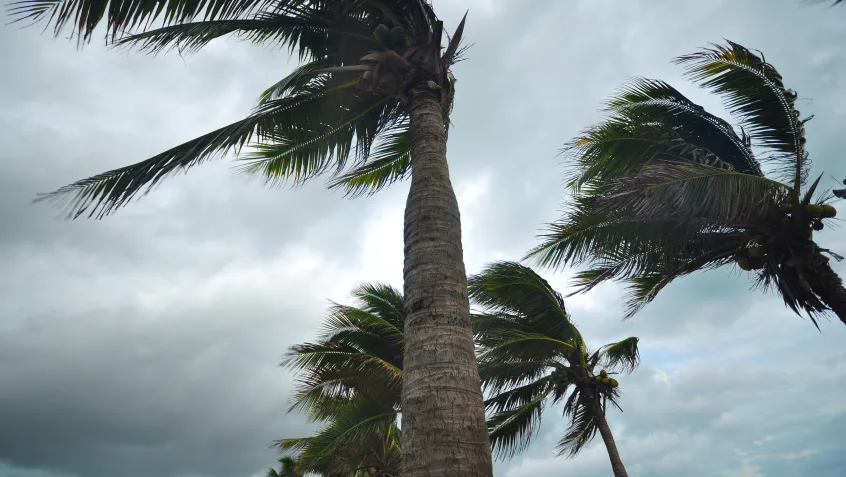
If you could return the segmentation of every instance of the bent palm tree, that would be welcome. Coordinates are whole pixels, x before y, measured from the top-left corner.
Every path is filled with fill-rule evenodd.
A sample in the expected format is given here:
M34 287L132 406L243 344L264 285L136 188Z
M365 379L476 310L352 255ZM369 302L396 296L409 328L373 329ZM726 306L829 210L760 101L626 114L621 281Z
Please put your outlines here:
M298 451L300 469L325 475L335 474L385 477L399 475L401 470L400 432L396 424L401 402L405 313L403 295L389 285L366 284L356 288L353 293L357 303L353 306L335 304L330 308L321 335L316 342L292 346L282 364L299 372L297 390L291 411L305 411L311 420L329 423L315 435L307 438L284 439L277 442L279 449Z
M492 471L469 314L459 212L446 161L446 134L455 81L448 68L459 59L464 19L442 53L443 24L424 0L211 0L207 3L188 0L106 2L90 0L25 0L12 4L11 13L18 20L49 21L57 34L70 25L82 41L89 40L95 28L105 20L107 37L112 43L154 52L172 48L194 52L218 37L233 33L256 43L274 42L298 50L303 65L264 92L256 109L249 116L141 162L75 182L44 197L70 199L70 216L104 217L164 178L251 143L255 151L242 157L245 170L262 175L270 182L299 184L321 175L330 174L330 187L338 187L353 195L371 193L410 175L411 183L405 211L404 292L408 309L404 396L404 428L406 475L491 475ZM120 37L124 31L147 26L154 21L164 22L160 28Z
M492 392L492 397L485 402L492 415L489 420L490 436L494 450L502 456L510 457L524 450L537 430L544 410L553 404L564 401L564 416L569 419L569 427L558 445L559 455L576 456L598 431L604 441L615 477L623 477L627 475L606 418L607 403L617 406L619 396L618 381L609 375L633 371L639 363L638 338L632 337L591 350L570 319L560 294L531 269L514 262L498 262L486 267L480 274L469 277L469 288L472 301L484 308L484 313L474 314L474 326L480 349L480 372L485 389Z
M737 264L742 270L751 271L758 286L777 289L787 306L798 314L804 310L816 326L818 317L832 311L846 324L846 290L824 253L839 260L843 258L817 245L812 236L837 212L829 203L832 194L815 194L820 178L804 189L810 170L804 125L811 117L803 118L795 107L797 94L783 85L781 75L764 58L732 42L675 59L686 68L689 77L721 96L727 109L736 116L741 126L739 135L727 122L705 111L668 84L658 80L636 79L607 104L610 118L586 131L564 149L577 164L570 184L576 194L571 208L559 222L552 224L541 245L528 254L545 266L589 264L590 268L577 274L578 293L586 291L609 279L630 281L627 317L631 317L673 280L697 271Z

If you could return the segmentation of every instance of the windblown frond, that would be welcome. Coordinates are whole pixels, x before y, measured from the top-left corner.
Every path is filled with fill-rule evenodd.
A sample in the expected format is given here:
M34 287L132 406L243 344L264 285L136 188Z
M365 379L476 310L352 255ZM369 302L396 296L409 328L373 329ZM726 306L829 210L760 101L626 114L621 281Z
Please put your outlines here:
M600 352L600 363L606 368L623 372L632 372L638 367L640 360L640 355L638 347L639 338L635 337L630 337L623 340L603 346Z
M381 140L375 145L368 157L367 161L332 180L328 188L342 188L346 195L352 197L373 194L394 183L405 179L409 176L411 169L411 142L407 123L402 123L397 125L393 131L380 135Z
M566 145L563 151L577 166L571 174L571 186L578 189L590 182L603 182L623 176L655 160L689 161L761 176L760 166L753 155L746 136L739 136L729 124L708 112L663 81L640 78L632 81L607 103L609 119L584 131L581 135Z
M647 220L665 218L670 218L680 224L690 220L701 222L704 218L710 225L742 226L761 222L779 206L789 195L791 188L781 183L756 175L741 173L733 170L691 162L655 161L614 182L598 200L597 211L610 216L622 216Z
M506 408L493 414L488 420L488 425L492 448L492 452L501 458L510 458L526 449L531 442L531 438L536 432L540 424L541 415L544 409L544 401L551 392L551 388L536 387L531 390L536 391L541 391L529 400L518 406Z
M563 297L549 285L549 283L532 270L515 262L497 262L489 265L481 272L468 278L468 292L474 303L489 310L495 314L503 313L520 316L526 323L547 336L560 340L576 339L581 341L581 337L570 321L563 302Z
M715 45L709 49L676 58L673 62L685 66L687 75L704 87L712 90L723 97L725 106L739 119L756 146L764 147L774 152L770 159L776 161L787 174L782 176L797 189L806 182L810 164L805 147L805 134L804 121L794 106L798 95L784 86L781 74L763 58L763 54L758 55L739 44L727 40L727 46Z

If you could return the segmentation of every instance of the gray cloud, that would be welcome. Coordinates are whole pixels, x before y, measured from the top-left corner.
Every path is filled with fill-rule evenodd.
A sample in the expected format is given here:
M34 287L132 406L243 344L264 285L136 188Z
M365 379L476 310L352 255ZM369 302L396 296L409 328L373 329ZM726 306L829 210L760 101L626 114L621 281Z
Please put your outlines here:
M213 162L167 182L148 196L102 221L61 222L49 206L28 204L32 197L76 179L146 157L247 114L257 94L291 69L285 52L222 40L196 56L123 54L93 45L78 53L72 43L8 26L0 29L0 59L5 67L0 94L0 261L0 473L1 477L250 476L275 462L271 440L308 432L309 425L285 412L292 376L275 365L287 346L314 336L327 299L343 301L353 283L367 280L401 284L403 185L372 198L349 201L314 184L301 190L272 190L233 172L230 161ZM669 59L725 37L762 50L806 101L801 112L817 116L808 126L809 147L818 171L844 178L840 126L844 120L846 10L804 5L797 1L695 2L680 9L675 2L591 0L540 3L532 10L514 0L439 0L435 5L452 28L469 6L470 60L456 67L459 94L448 152L462 209L467 267L471 272L492 259L519 259L535 242L534 233L557 216L564 197L558 148L599 117L600 102L631 76L664 78L710 110L721 111L718 101L687 83ZM750 291L746 276L722 271L698 274L674 284L634 319L621 323L623 288L611 283L567 302L577 324L595 346L633 334L642 338L644 366L622 382L624 411L609 418L630 474L752 477L839 476L846 449L839 438L846 414L840 398L846 392L842 324L823 322L823 334L785 310L778 297ZM550 410L531 449L518 459L496 465L499 476L608 475L607 457L599 441L573 461L551 456L564 427L558 410ZM823 231L820 242L844 254L842 229ZM545 274L564 291L569 273Z

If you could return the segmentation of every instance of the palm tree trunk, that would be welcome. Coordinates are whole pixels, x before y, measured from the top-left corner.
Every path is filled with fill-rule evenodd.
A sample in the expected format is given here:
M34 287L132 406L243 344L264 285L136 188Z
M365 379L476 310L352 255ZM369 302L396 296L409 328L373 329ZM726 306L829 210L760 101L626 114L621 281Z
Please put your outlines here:
M806 277L812 290L837 315L844 324L846 324L846 289L841 279L831 267L829 259L825 257L818 249L812 254L810 272Z
M444 122L439 92L423 87L411 91L412 180L405 210L404 249L404 290L406 313L402 400L402 447L404 458L403 477L437 476L492 477L491 454L470 319L466 274L463 258L459 209L448 171Z
M591 407L597 427L603 440L607 450L611 464L613 473L615 477L629 477L623 464L609 425L602 410L598 404L594 403Z

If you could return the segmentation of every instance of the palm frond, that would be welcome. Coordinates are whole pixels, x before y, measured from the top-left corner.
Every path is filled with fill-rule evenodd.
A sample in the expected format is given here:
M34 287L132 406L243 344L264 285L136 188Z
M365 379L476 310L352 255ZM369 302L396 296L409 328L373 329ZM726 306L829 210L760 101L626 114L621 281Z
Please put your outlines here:
M479 368L480 380L484 388L492 390L498 390L510 388L536 381L547 375L549 369L555 365L555 362L546 360L523 360L515 362L488 362L480 359Z
M540 424L541 417L544 407L544 401L552 389L548 388L521 406L501 411L494 414L488 419L488 425L492 448L492 452L501 459L513 457L526 449L530 443Z
M196 53L214 39L233 34L242 39L258 44L273 43L279 45L289 45L291 49L298 48L300 60L315 60L325 58L328 53L326 45L332 35L342 37L348 42L356 42L362 45L357 49L362 53L379 45L369 33L364 25L354 25L349 22L345 25L346 31L340 30L336 21L322 11L310 11L296 16L282 13L258 12L247 18L219 19L176 24L122 37L114 42L114 46L128 48L137 48L142 51L155 54L168 50L175 49L182 54Z
M593 438L598 430L593 414L585 401L587 398L583 393L577 390L571 394L565 407L564 415L569 418L570 422L564 437L559 442L556 449L559 456L563 455L569 458L575 457Z
M333 179L329 184L329 189L342 188L347 196L354 197L373 194L394 183L405 179L409 176L411 168L411 142L408 130L408 123L401 123L392 131L380 135L381 140L375 145L366 162Z
M148 26L156 20L161 20L166 24L176 24L185 23L201 15L207 20L225 20L237 18L259 10L270 2L263 0L210 0L206 1L180 0L129 1L125 2L81 0L23 0L9 4L8 12L16 21L47 22L47 26L52 25L55 36L60 35L65 28L69 26L81 41L88 41L96 28L104 19L107 25L106 32L107 38L114 40L125 31ZM300 3L294 0L280 0L282 6Z
M747 174L724 168L690 162L655 161L624 177L617 180L598 199L597 210L608 215L643 219L672 218L679 224L692 220L700 221L704 219L713 225L739 226L760 223L788 197L791 187L759 175Z
M243 168L249 172L262 173L267 181L273 183L289 182L299 185L330 170L342 171L353 149L363 162L367 160L370 145L378 134L401 118L396 106L386 106L385 100L371 95L364 96L353 92L357 79L345 79L323 74L310 81L300 80L280 99L267 99L256 107L250 116L139 163L110 171L65 186L52 193L43 195L37 200L69 201L69 217L76 218L86 213L91 217L101 218L126 204L140 193L146 194L163 178L195 166L233 150L237 153L256 136L258 152L244 160L251 161Z
M805 134L804 121L794 106L798 95L784 86L782 77L772 65L766 62L763 54L757 55L743 46L727 40L726 45L714 45L699 52L678 57L673 62L685 66L687 75L704 87L710 89L724 98L724 104L740 121L756 145L767 148L774 152L770 159L781 164L783 170L791 172L785 175L787 181L791 182L795 191L805 184L810 164L805 147Z
M472 302L491 311L495 314L504 313L510 316L520 316L534 332L558 339L576 339L581 341L581 337L570 321L561 295L550 286L548 282L532 270L518 263L501 261L489 264L479 273L468 278L468 292Z
M599 357L604 366L610 369L628 373L634 371L640 363L640 355L638 347L639 338L635 337L630 337L623 340L603 346L600 351Z

